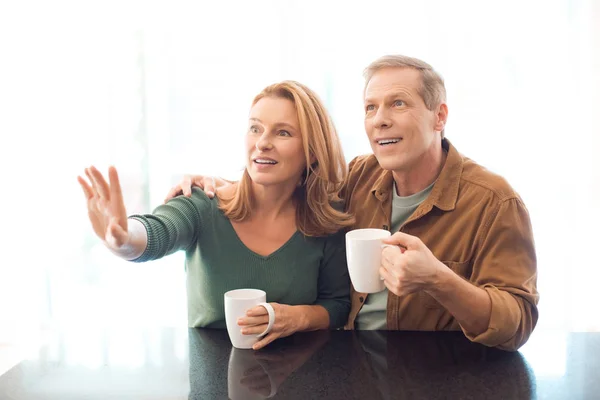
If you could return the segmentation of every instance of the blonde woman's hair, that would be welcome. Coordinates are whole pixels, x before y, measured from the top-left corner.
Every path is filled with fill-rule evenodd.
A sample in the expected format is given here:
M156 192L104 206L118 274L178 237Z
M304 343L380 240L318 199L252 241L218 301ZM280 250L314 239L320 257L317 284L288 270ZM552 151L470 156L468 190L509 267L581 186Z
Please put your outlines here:
M268 86L256 96L252 103L252 107L261 99L267 97L281 98L289 100L294 104L300 126L306 163L306 169L293 197L296 205L296 222L298 230L307 236L322 236L334 233L354 223L354 217L333 207L333 203L340 202L339 191L347 175L347 167L340 141L331 118L317 95L309 88L295 81L284 81ZM251 179L246 168L241 179L237 184L232 198L222 199L220 208L228 218L234 221L242 221L251 216L253 200L251 190Z
M426 106L430 111L434 111L439 105L446 102L446 91L443 77L429 64L419 59L402 55L385 55L374 61L366 67L363 73L365 80L365 89L373 75L378 71L385 68L411 68L420 71L421 75L421 86L418 91ZM444 130L440 135L444 138Z

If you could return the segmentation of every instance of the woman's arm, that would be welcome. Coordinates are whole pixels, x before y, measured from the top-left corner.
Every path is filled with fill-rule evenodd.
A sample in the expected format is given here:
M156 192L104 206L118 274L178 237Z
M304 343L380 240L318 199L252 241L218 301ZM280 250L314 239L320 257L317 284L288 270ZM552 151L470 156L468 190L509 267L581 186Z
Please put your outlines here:
M212 202L201 189L194 188L191 198L181 196L177 197L164 204L157 207L152 214L131 216L128 220L137 222L147 233L147 243L143 252L131 261L141 262L158 259L177 251L187 249L197 242L200 231L205 222Z
M115 248L111 246L107 246L114 255L129 261L139 258L144 252L147 246L148 237L147 232L143 224L139 221L135 219L128 219L128 240L124 245L119 248Z
M325 308L329 315L329 325L325 328L338 328L343 327L347 320L350 310L351 303L350 298L350 291L351 285L347 267L345 245L345 231L341 231L328 237L325 244L324 257L322 261L318 281L318 297L315 305Z
M196 242L199 229L202 225L201 215L206 208L210 206L210 200L201 190L195 189L192 198L181 197L171 200L168 204L159 206L152 214L127 217L120 184L117 172L113 166L109 168L109 183L96 168L92 166L84 171L88 179L77 177L86 197L89 218L95 233L112 253L121 258L137 262L157 259L181 249L185 249Z

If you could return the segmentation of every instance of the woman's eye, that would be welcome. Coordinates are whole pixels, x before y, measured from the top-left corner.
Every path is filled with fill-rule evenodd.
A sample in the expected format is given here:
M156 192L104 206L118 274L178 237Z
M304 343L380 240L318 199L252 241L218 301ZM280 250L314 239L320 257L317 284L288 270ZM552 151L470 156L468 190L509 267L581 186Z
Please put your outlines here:
M282 130L280 132L279 130L279 135L281 136L285 136L290 137L291 135L288 131Z
M259 131L258 127L254 126L252 126L249 128L249 132L252 133L259 133Z

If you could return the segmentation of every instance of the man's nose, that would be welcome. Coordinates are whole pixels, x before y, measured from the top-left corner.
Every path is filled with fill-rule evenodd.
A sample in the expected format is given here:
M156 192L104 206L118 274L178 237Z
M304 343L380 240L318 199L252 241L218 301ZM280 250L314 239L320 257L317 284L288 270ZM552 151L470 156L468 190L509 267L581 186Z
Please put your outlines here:
M389 114L389 113L386 107L379 107L373 119L373 123L376 128L382 129L389 128L392 124Z

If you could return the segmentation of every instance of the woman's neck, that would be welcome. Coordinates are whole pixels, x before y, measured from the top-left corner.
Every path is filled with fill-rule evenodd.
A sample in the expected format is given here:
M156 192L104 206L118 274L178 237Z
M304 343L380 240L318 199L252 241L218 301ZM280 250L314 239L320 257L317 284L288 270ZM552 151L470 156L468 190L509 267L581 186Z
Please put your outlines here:
M270 185L268 186L251 183L251 193L253 201L252 219L257 218L266 221L271 221L283 216L288 216L295 213L296 207L293 200L294 191L296 190L296 186L286 185Z

